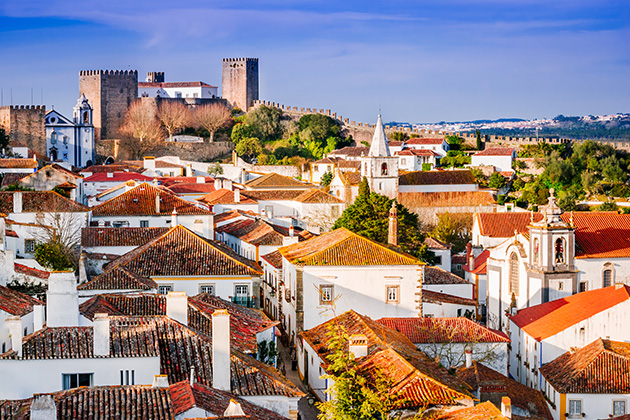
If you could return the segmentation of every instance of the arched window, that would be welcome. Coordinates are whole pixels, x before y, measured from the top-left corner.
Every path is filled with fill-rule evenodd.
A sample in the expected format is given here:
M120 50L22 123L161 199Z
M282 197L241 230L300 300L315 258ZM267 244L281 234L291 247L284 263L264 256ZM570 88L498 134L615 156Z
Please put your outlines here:
M603 270L602 275L603 287L608 287L612 285L613 274L613 270L611 268L607 268Z
M535 238L533 244L533 262L537 264L539 263L540 257L539 259L540 252L540 248L539 239L537 238Z
M519 262L517 254L514 252L510 255L509 266L509 291L510 295L515 294L513 295L518 295L519 273Z
M89 114L88 112L84 112L83 115L83 122L84 124L88 124L89 122Z
M381 166L381 175L388 175L388 170L387 163L383 162Z
M57 133L53 131L51 134L51 144L55 144L57 141Z
M556 240L555 245L555 263L565 263L565 242L563 238L560 238Z

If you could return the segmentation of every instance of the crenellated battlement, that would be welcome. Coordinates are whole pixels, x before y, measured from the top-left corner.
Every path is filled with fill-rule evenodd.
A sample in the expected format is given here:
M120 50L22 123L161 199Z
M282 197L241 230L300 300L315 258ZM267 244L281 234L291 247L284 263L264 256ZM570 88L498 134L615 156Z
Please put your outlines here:
M241 58L223 58L222 61L225 62L244 62L249 61L258 62L258 58L249 58L243 57Z
M3 108L13 110L34 110L41 111L46 109L45 105L8 105L1 108Z
M119 76L137 76L138 72L137 70L80 70L80 76L93 76L98 75Z

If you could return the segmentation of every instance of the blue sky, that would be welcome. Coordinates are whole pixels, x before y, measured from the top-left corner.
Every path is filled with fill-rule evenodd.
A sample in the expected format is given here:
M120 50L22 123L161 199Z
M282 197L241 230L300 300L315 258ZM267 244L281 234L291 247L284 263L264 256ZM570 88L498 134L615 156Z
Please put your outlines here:
M488 0L370 1L286 0L154 1L0 0L0 85L5 106L10 102L11 90L14 104L31 104L31 88L35 103L43 102L69 115L78 95L78 72L83 69L137 69L142 79L147 71L165 71L167 81L201 81L220 86L222 57L259 57L261 99L303 107L329 108L356 121L373 122L380 107L385 121L430 122L514 117L529 118L630 112L630 2L623 0Z

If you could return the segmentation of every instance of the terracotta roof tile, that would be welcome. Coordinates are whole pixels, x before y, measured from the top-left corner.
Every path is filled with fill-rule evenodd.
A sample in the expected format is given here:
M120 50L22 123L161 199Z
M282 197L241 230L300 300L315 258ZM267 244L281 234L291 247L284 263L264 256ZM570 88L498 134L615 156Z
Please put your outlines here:
M422 294L422 301L426 303L446 303L459 305L474 306L478 306L478 304L475 300L438 292L425 289L423 289Z
M234 197L234 191L229 190L225 189L219 189L201 197L196 200L209 205L222 204L236 204ZM240 193L240 199L238 204L257 204L257 201L242 193L242 190Z
M279 252L289 261L294 264L305 265L339 265L343 266L350 265L422 265L420 261L409 255L391 249L386 246L370 240L354 233L345 228L340 228L303 242L279 248Z
M267 254L260 257L269 263L274 267L280 269L282 268L282 254L278 251L277 250Z
M18 263L14 263L14 269L16 273L24 274L26 275L43 279L48 279L51 273L48 271L41 270L24 265Z
M265 189L288 188L308 188L309 184L297 180L293 178L275 173L272 172L248 181L244 185L249 189Z
M95 182L104 182L121 183L126 182L132 180L149 182L153 180L153 178L134 172L97 172L89 176L84 179L84 182L88 183ZM113 176L108 176L111 174Z
M12 315L21 317L33 311L33 305L43 305L43 303L37 299L4 286L0 286L0 310Z
M426 207L460 207L483 206L497 204L491 193L487 191L452 191L450 192L399 192L398 196L398 200L401 204L410 209Z
M399 151L395 152L394 156L421 156L437 157L442 156L432 150L424 149L406 149Z
M630 299L630 286L618 284L609 287L582 292L566 297L520 310L517 314L511 317L512 322L535 339L541 341L562 331L577 323L587 319L625 301Z
M430 249L448 250L451 249L451 245L431 237L426 237L424 241L424 244Z
M474 260L472 270L469 264L463 265L463 270L475 274L480 274L482 275L487 273L487 260L490 254L490 250L485 250L479 254Z
M441 145L445 142L445 138L413 138L406 140L405 144L410 145Z
M440 170L435 170L431 171L416 171L403 174L399 176L399 185L403 186L410 185L444 185L475 184L475 180L470 170L450 170L446 171Z
M18 184L20 180L28 176L29 176L29 174L23 173L5 173L2 178L2 182L0 183L0 187L5 188L9 186L9 185Z
M509 420L509 418L502 415L501 411L491 402L487 401L476 405L472 407L464 408L446 413L438 416L436 420Z
M439 267L433 266L426 266L424 270L423 284L470 284L469 282L462 278Z
M37 168L37 161L33 159L23 158L6 158L4 159L0 159L0 168L21 168L28 169L32 168L33 169Z
M301 195L308 190L298 189L293 189L289 190L241 190L241 201L245 197L247 197L258 202L258 201L271 200L281 200L288 201L297 199Z
M540 368L540 372L549 383L561 394L596 394L630 394L630 343L599 339L592 343L575 351L567 352Z
M338 155L356 157L367 156L369 152L369 147L356 146L358 147L347 146L340 149L334 150L329 153L328 156L334 156Z
M140 246L167 232L169 228L152 227L142 228L130 228L92 227L82 228L81 245L85 247L116 246Z
M162 168L184 168L184 166L179 164L172 163L167 161L155 159L155 166L157 169ZM137 167L142 169L146 169L144 167L144 161L142 160L139 160L135 161L123 161L122 163L133 167Z
M345 185L359 185L363 178L360 172L340 172L340 177L342 181Z
M509 339L503 332L491 329L481 325L465 317L451 318L444 318L411 317L407 318L382 318L376 321L383 325L405 335L409 340L415 344L440 343L510 343Z
M475 153L474 156L511 156L515 152L515 148L505 147L492 147Z
M86 212L90 209L53 191L22 191L22 211L25 212L80 212ZM0 192L0 212L8 214L13 212L13 202L14 192Z
M172 193L160 189L147 183L143 183L130 190L123 193L107 201L92 208L92 212L93 216L134 215L170 215L175 208L178 214L185 215L194 214L203 215L212 214L207 210L203 209L190 202L186 201ZM160 198L159 212L156 211L156 195Z
M215 191L214 183L182 183L178 184L172 184L167 187L175 194L207 194Z
M343 203L343 201L338 198L331 195L318 189L311 189L304 192L295 198L294 201L305 203L325 203L330 204Z
M112 172L135 171L142 168L143 165L138 166L126 164L119 162L114 164L106 165L93 165L86 168L81 171L83 173L89 173Z
M117 266L112 269L108 270L89 281L78 286L77 290L136 290L149 291L158 289L157 283L151 279L132 272L120 266Z

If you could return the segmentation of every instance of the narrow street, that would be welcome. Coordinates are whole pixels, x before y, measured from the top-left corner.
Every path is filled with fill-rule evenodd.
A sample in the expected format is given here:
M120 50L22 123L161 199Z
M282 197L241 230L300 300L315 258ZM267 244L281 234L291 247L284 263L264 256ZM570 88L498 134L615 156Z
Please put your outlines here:
M302 391L308 395L309 393L307 386L301 381L297 370L292 370L291 358L288 349L285 348L282 343L278 340L278 354L284 364L285 376L296 386ZM309 406L307 397L303 397L298 404L299 419L304 420L317 420L320 411L314 406Z

